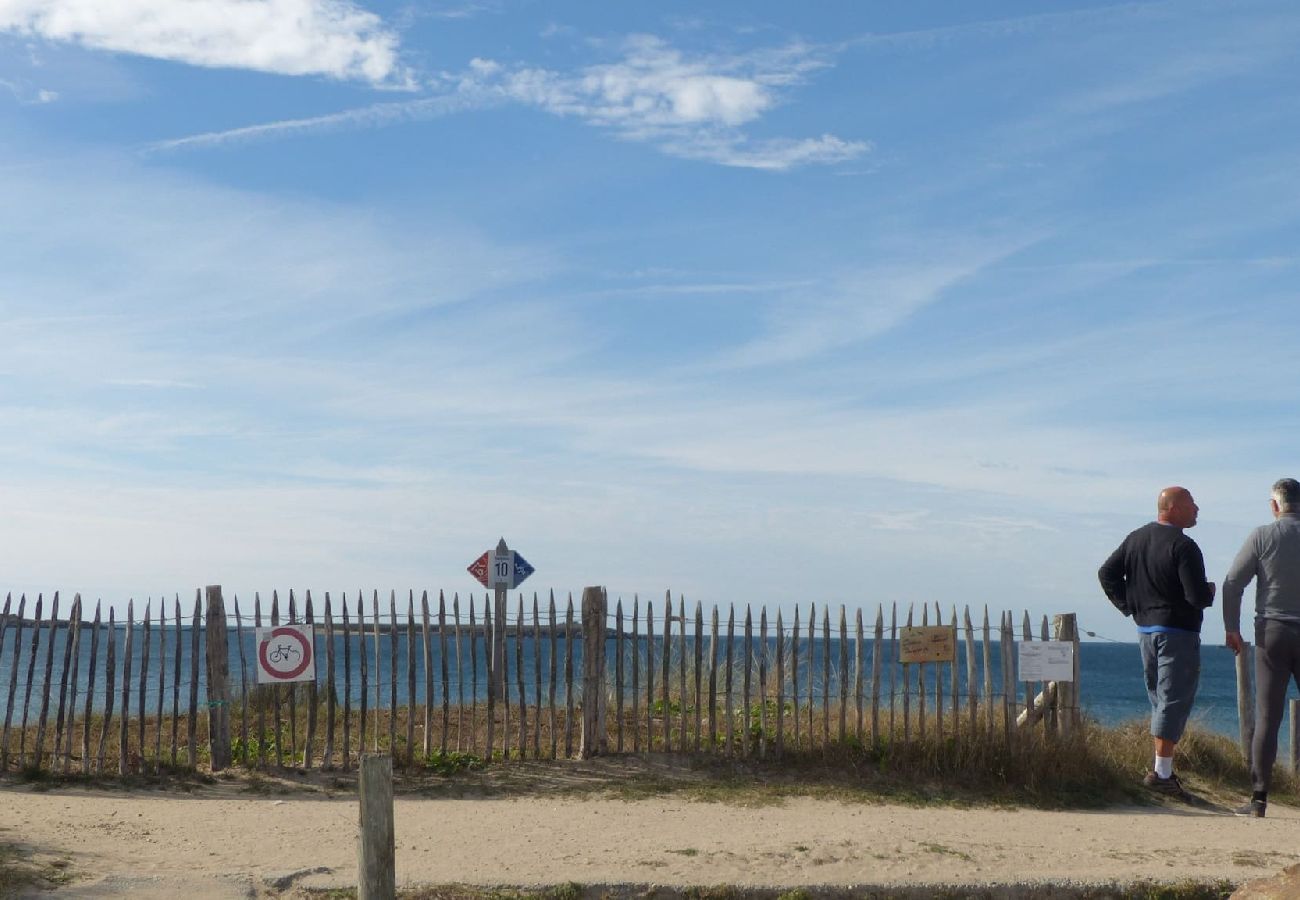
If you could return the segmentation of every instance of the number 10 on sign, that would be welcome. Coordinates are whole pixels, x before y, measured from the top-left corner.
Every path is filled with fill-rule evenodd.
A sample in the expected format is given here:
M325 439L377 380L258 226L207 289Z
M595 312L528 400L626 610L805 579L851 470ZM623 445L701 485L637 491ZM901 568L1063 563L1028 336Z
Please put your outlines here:
M492 561L492 576L491 580L494 585L514 586L514 567L512 555L505 556L495 556Z

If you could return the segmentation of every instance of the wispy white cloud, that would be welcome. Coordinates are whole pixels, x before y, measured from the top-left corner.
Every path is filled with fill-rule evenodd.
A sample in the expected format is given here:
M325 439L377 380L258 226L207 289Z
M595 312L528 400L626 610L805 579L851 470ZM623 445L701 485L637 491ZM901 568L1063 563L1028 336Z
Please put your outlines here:
M658 280L669 273L631 273L631 279L652 278L657 280L622 287L613 287L573 293L573 296L592 297L639 297L681 295L748 295L752 294L771 295L811 288L819 284L819 280L809 279L770 281L720 280L672 281Z
M500 0L452 0L446 3L439 0L422 0L417 4L409 4L399 9L394 18L398 27L404 29L411 27L419 19L434 19L454 21L471 19L486 14L500 14L504 11Z
M1164 2L1113 4L1081 9L982 19L933 27L885 32L865 32L845 39L837 45L840 49L891 47L930 48L973 38L1002 38L1056 31L1073 35L1090 23L1110 23L1168 8L1171 4Z
M830 64L816 47L802 44L744 54L691 58L656 36L636 35L625 40L620 61L587 67L574 75L536 68L511 68L489 60L476 60L465 80L500 90L515 100L610 130L625 140L652 142L670 155L715 162L730 166L782 170L802 165L840 162L858 157L870 149L868 142L845 140L829 134L810 139L755 139L742 130L781 103L781 90L800 83L809 73Z
M1107 52L1116 64L1094 83L1066 96L1060 110L1064 117L1085 117L1106 111L1138 106L1189 92L1210 83L1223 81L1292 57L1296 42L1300 35L1300 20L1289 11L1244 17L1225 16L1215 20L1215 27L1196 33L1190 45L1183 40L1153 47L1148 37L1139 37L1121 21L1112 21L1094 35L1082 50L1095 53L1099 50ZM1186 20L1186 10L1178 5L1156 4L1140 8L1144 25L1177 28ZM1206 4L1207 11L1222 10L1219 4Z
M343 80L359 79L375 85L404 84L407 76L398 62L398 39L377 16L344 0L115 0L111 4L94 0L0 0L0 30L60 42L71 42L91 48L176 61L199 66L242 68L287 75L320 75Z
M1131 3L954 26L916 34L869 36L848 45L866 47L899 40L910 47L918 42L997 39L1026 66L1039 66L1046 60L1059 69L1057 86L1026 106L1023 114L992 125L986 138L988 145L1005 153L991 165L1042 168L1040 157L1145 126L1148 111L1175 98L1192 96L1211 85L1228 85L1235 79L1288 62L1300 37L1300 20L1287 5L1264 1L1235 7L1209 2L1187 4L1172 2ZM1096 59L1108 60L1105 66L1093 65ZM1233 127L1222 115L1225 130Z
M576 37L579 33L577 29L571 25L567 25L555 22L550 22L542 28L538 36L546 40L563 37Z
M867 342L899 326L925 307L940 301L948 290L978 274L984 268L1026 247L1028 240L1019 237L995 246L951 250L938 258L926 256L911 262L882 263L853 270L785 295L769 308L762 332L747 343L723 352L714 363L721 368L744 368L800 362L836 349Z
M915 532L920 530L925 525L932 515L931 510L872 511L868 515L873 529L887 531Z
M108 386L133 387L140 387L160 389L176 389L191 390L196 389L200 386L194 382L152 378L112 378L105 381Z
M495 102L492 97L466 91L415 100L381 103L325 115L289 119L153 142L141 149L146 154L195 149L360 128L386 127L407 122L431 119L471 109L483 108Z
M36 105L54 102L58 99L58 93L47 89L35 88L28 84L12 80L0 79L0 88L9 92L19 103L27 105Z
M526 69L508 74L504 83L513 96L558 113L578 115L594 123L625 130L633 135L700 123L735 127L753 120L773 105L774 99L769 85L776 80L776 72L736 74L736 63L720 64L706 60L687 61L682 54L654 36L636 36L626 41L624 58L620 62L588 67L576 78L566 78L545 70ZM493 64L480 62L478 72L488 76L497 70Z
M733 167L779 171L808 165L841 163L856 159L871 149L871 143L864 141L847 141L828 134L818 138L754 140L740 134L709 134L697 133L667 140L662 144L667 153L684 158L710 161Z
M813 138L756 138L745 129L784 102L782 92L799 83L808 73L828 65L817 49L801 44L727 57L689 58L657 37L641 35L626 39L618 62L590 66L571 72L507 64L476 57L463 72L441 74L427 86L434 96L409 101L376 104L327 115L290 119L160 141L146 149L150 152L199 148L344 129L382 127L504 104L522 104L609 130L623 140L651 143L669 155L736 167L781 170L816 164L834 164L858 158L870 150L870 143L826 134Z

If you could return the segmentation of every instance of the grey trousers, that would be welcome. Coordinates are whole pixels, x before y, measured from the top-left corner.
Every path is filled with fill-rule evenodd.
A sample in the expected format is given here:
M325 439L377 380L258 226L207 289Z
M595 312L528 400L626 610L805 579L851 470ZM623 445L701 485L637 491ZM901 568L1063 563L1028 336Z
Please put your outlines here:
M1279 730L1284 717L1288 684L1292 679L1300 688L1300 624L1270 619L1258 619L1255 626L1256 648L1255 676L1256 690L1255 728L1252 746L1252 774L1253 790L1267 793L1277 753Z
M1152 736L1176 743L1180 740L1191 712L1199 684L1200 664L1200 634L1185 632L1139 634L1139 644L1143 665L1145 682L1152 710L1150 732Z

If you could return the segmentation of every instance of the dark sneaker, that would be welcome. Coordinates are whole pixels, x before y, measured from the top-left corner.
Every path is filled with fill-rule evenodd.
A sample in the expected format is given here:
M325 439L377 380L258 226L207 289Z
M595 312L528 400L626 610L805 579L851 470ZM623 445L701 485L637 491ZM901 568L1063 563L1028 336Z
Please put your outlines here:
M1233 811L1235 816L1242 817L1264 818L1266 814L1267 801L1255 799L1252 799Z
M1161 778L1153 769L1144 776L1143 783L1147 788L1157 793L1184 799L1188 796L1176 774L1171 774L1169 778Z

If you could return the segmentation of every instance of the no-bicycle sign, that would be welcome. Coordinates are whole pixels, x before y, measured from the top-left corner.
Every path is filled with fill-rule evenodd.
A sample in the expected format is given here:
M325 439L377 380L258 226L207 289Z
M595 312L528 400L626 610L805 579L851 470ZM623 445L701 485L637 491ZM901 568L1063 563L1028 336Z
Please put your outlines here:
M302 624L290 624L256 629L257 653L257 683L264 684L295 682L309 682L315 680L315 664L313 648L313 626Z

